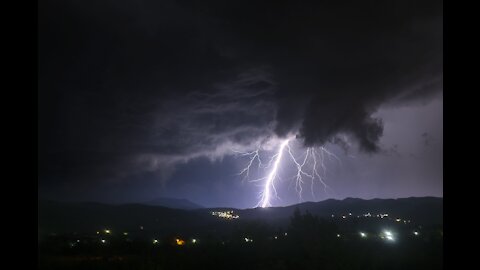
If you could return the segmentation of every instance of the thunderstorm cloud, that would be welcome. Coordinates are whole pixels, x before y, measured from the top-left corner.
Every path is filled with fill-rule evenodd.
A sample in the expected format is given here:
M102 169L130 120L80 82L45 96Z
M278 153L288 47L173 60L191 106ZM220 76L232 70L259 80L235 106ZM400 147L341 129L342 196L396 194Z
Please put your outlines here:
M353 141L363 151L373 153L382 150L379 142L384 130L382 119L374 115L380 106L391 106L429 99L442 91L443 70L442 1L317 1L308 4L297 1L201 1L110 0L106 1L46 0L39 3L39 174L43 181L87 181L95 179L113 180L148 171L168 175L174 166L197 157L206 157L215 160L230 154L232 149L251 149L262 143L294 134L308 146L331 142L348 148L346 141ZM426 144L431 140L425 135Z

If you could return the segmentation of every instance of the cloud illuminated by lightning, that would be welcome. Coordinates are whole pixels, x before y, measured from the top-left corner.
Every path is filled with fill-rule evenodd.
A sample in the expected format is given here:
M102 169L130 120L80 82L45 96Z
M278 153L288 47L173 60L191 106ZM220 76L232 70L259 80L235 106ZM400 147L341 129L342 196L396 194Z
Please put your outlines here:
M234 151L239 155L249 157L249 161L244 169L242 169L238 175L243 175L244 179L248 179L251 168L256 163L259 169L270 169L268 176L249 181L256 182L264 181L260 195L260 200L257 205L264 208L271 206L271 202L272 196L278 197L275 182L279 178L278 173L280 165L284 156L288 156L293 163L296 169L296 173L292 178L295 184L295 189L299 196L299 199L302 200L303 186L305 183L305 179L310 179L312 195L315 199L314 188L314 184L316 180L323 185L326 194L329 187L324 180L326 173L325 159L326 155L330 159L334 158L339 162L341 161L337 156L322 146L317 148L313 147L306 148L300 158L296 157L290 145L294 138L294 136L281 141L275 154L271 156L267 164L262 163L260 156L260 150L259 148L254 151L248 152L244 152ZM318 166L321 167L323 176L319 172ZM308 166L312 168L307 171Z

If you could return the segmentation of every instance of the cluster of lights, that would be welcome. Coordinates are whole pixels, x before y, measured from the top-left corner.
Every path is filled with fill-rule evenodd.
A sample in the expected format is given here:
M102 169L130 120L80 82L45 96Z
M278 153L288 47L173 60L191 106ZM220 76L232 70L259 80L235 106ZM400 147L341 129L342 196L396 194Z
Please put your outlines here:
M397 238L396 234L393 232L389 230L385 230L381 232L379 236L380 238L389 242L395 242ZM363 232L359 232L360 237L363 238L367 238L367 233ZM416 230L412 232L415 236L419 236L420 234L420 232ZM337 234L337 237L340 237L340 234Z
M391 242L395 242L397 237L396 238L396 234L389 230L384 230L377 236L386 241ZM186 241L180 238L175 238L175 245L182 246L187 244ZM357 232L361 238L368 238L369 235L363 231ZM74 247L81 242L78 238L75 242L69 242L70 247ZM191 238L190 241L191 244L197 244L199 239L194 238ZM253 239L248 237L244 237L244 241L248 243L249 242L253 242ZM153 239L152 242L155 246L160 243L158 239ZM419 230L414 230L412 235L419 236L420 234ZM101 238L99 243L105 244L107 243L106 239ZM109 234L112 232L108 229L103 231L107 234ZM341 234L336 234L336 238L341 238ZM277 240L279 236L275 235L273 239ZM287 237L288 233L286 232L282 234ZM128 235L128 233L124 231L123 235ZM233 214L233 210L229 212ZM97 231L97 234L101 233ZM222 244L226 244L223 241Z
M175 238L175 244L178 246L183 246L187 244L188 243L184 240L180 238ZM197 244L198 240L198 239L193 238L192 240L191 238L191 243L193 244ZM153 244L158 244L159 242L158 240L154 239L153 242Z
M110 234L113 232L109 229L104 229L103 232L105 234ZM96 231L96 233L98 236L101 232L100 231Z
M403 220L404 225L405 224L410 223L410 220ZM402 222L402 219L398 218L394 220L397 222Z
M342 219L345 219L349 217L352 217L352 213L350 211L347 216L345 213L345 215L341 215ZM389 214L384 213L386 214L377 214L376 217L382 218L382 219L389 216L387 215ZM362 214L363 217L374 217L374 215L373 215L369 212L365 214ZM333 214L330 216L333 218L336 216ZM359 218L361 217L357 215L356 217Z
M404 224L411 223L411 221L409 220L403 220L400 218L394 218L396 219L389 218L389 214L387 213L382 213L374 215L373 215L369 212L364 214L363 214L360 216L357 215L356 217L358 218L363 217L373 217L380 218L382 219L387 218L391 220L395 220L397 222L403 222ZM348 215L341 215L339 216L343 219L346 219L352 216L352 213L348 213ZM336 216L333 214L330 216L333 218Z
M216 215L220 217L230 219L234 218L238 218L238 215L233 215L233 211L227 211L225 212L212 212L212 215ZM175 238L175 244L179 246L182 246L186 244L186 241L180 238ZM109 229L104 229L102 232L107 235L111 235L112 231ZM152 239L152 244L156 245L160 243L158 239ZM192 237L191 242L192 244L196 244L198 241L198 239ZM101 238L100 241L103 244L107 243L105 239ZM130 235L128 234L130 233L126 232L121 233L125 236ZM77 244L75 243L70 243L71 247L75 246ZM96 231L97 236L101 233L100 231ZM77 243L80 243L80 240L76 240ZM143 226L140 226L140 229L143 229Z
M384 213L376 214L375 216L373 215L369 212L368 213L361 215L364 217L375 217L383 219L384 218L388 218L389 214L388 213Z
M228 219L238 219L239 217L239 215L233 214L235 213L231 210L232 211L214 211L211 213L213 216L217 216L221 218Z

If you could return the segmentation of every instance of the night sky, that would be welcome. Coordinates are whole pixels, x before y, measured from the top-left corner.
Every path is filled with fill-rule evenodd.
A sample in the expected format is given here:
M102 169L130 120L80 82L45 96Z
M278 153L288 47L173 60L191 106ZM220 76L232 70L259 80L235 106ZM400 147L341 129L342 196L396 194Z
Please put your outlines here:
M309 147L325 147L340 159L326 159L325 181L330 187L328 193L316 183L312 194L309 182L305 184L303 200L316 201L332 198L392 198L416 196L443 196L443 3L439 1L308 1L278 1L68 0L41 0L38 5L38 193L41 198L75 201L96 201L116 203L147 201L157 197L185 198L204 206L255 207L263 182L251 182L237 175L249 161L234 151L252 151L260 147L265 161L272 155L282 139L293 136L292 148L299 157ZM295 173L293 165L284 159L279 170L278 197L272 204L278 206L298 203L300 199L290 179ZM251 179L263 177L270 171L261 169L252 171Z

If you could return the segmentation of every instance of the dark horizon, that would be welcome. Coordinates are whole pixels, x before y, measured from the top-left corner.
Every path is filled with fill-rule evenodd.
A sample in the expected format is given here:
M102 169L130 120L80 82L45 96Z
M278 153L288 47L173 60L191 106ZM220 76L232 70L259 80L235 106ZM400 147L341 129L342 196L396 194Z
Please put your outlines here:
M368 199L360 198L348 197L341 199L330 198L322 200L316 201L304 201L297 203L286 205L276 206L272 206L268 208L282 208L311 203L321 203L327 201L335 201L358 200L366 201L383 200L396 200L419 199L443 199L443 197L429 196L411 196L409 197L387 198L372 198ZM156 206L171 208L176 208L159 205L148 204L148 201L144 201L118 202L113 202L91 201L69 201L59 200L44 198L38 198L38 201L61 203L86 204L102 204L115 206L128 205L142 205L155 207ZM185 198L170 198L160 197L163 199L186 200L189 202L196 204L201 207L200 209L218 209L225 208L241 210L246 210L260 208L262 207L256 207L238 208L230 206L221 205L215 206L206 206L198 204Z

